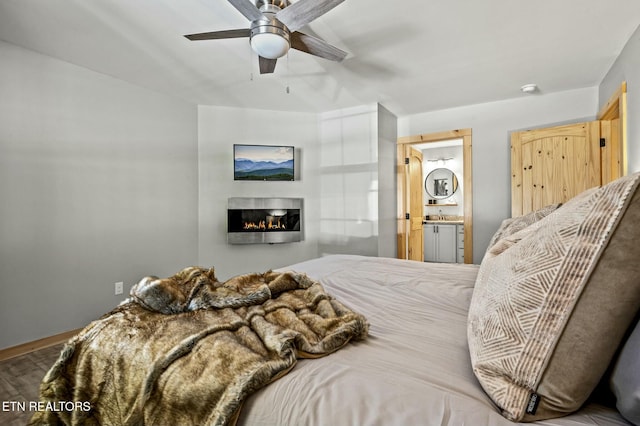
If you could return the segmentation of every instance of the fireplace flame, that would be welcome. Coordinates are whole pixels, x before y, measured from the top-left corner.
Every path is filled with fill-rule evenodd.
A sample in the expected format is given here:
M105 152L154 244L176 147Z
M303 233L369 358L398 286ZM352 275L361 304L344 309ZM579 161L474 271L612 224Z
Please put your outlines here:
M266 225L265 221L259 221L258 223L252 222L244 222L243 230L264 230L266 229Z
M281 223L281 219L279 216L277 219L277 223L274 223L274 218L272 217L269 218L268 229L274 229L278 230L282 229L286 229L285 224L283 223Z
M243 227L244 230L255 230L259 231L274 230L286 230L286 225L281 221L281 217L276 217L268 216L266 220L261 220L256 223L252 221L248 222L244 222Z

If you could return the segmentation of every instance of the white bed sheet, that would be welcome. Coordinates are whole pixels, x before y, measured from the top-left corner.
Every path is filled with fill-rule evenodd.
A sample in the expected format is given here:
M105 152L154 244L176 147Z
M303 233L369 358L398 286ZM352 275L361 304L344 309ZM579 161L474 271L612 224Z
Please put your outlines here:
M515 424L502 417L480 386L471 369L466 337L467 312L478 268L474 265L421 263L394 259L343 255L335 255L307 261L280 269L303 272L320 281L328 292L347 305L366 316L370 324L370 335L367 341L353 343L326 358L300 361L290 373L248 398L242 410L238 424L255 426L266 425L432 425L509 426ZM573 426L578 425L629 425L615 410L591 403L579 412L563 418L535 423L541 425Z

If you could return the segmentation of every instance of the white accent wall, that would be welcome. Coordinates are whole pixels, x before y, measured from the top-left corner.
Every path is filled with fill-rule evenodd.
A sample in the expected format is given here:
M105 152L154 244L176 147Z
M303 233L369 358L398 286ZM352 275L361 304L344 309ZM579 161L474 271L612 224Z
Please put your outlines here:
M320 114L320 145L319 170L320 180L319 255L336 254L352 254L395 257L397 252L396 197L396 144L397 136L396 117L378 103L359 107L337 110Z

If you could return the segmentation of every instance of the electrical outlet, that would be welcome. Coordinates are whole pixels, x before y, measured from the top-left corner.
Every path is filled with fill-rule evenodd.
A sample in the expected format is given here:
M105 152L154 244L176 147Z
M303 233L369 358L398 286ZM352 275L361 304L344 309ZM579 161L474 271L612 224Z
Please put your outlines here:
M122 282L116 282L115 285L115 295L119 295L123 293L123 287L124 283Z

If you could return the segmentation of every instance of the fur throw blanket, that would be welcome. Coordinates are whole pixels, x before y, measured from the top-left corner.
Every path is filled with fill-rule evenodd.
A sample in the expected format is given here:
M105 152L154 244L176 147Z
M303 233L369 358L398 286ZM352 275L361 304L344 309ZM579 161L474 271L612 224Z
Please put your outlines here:
M271 272L239 276L222 283L215 278L213 269L190 267L169 278L146 277L133 287L129 298L111 312L93 322L68 342L40 385L40 403L46 410L35 413L30 424L105 425L234 425L243 402L248 395L284 375L295 365L297 358L315 358L330 354L354 339L364 339L369 331L365 317L352 311L326 293L321 285L303 274Z

